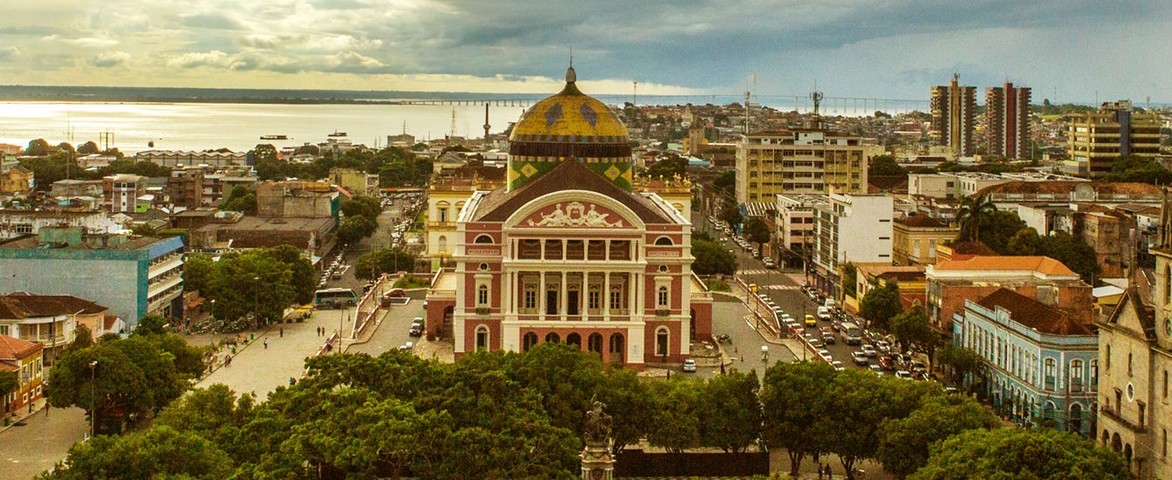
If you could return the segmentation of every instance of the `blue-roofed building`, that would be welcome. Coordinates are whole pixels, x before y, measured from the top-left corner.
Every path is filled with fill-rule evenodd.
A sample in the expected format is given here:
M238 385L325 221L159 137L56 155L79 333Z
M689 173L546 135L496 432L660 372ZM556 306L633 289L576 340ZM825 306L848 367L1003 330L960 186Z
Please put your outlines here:
M954 315L954 343L977 352L983 360L983 367L973 380L979 392L999 413L1020 425L1037 428L1047 426L1089 437L1094 433L1097 406L1096 391L1098 371L1098 336L1090 321L1092 311L1083 316L1068 312L1008 289L1002 288L977 301L966 300L963 315Z
M90 300L109 307L109 313L125 320L129 330L133 330L141 317L149 313L156 313L168 317L181 314L181 304L184 243L182 237L158 238L103 234L88 234L81 228L42 228L38 234L20 237L0 243L0 293L21 291L44 295L71 295Z

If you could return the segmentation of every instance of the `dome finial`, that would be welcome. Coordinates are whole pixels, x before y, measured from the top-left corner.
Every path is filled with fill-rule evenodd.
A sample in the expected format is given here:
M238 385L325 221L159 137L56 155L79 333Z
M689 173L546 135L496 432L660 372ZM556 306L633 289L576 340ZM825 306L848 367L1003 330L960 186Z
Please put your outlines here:
M576 82L576 73L573 67L573 59L572 46L570 52L569 66L566 73L566 82L571 84Z

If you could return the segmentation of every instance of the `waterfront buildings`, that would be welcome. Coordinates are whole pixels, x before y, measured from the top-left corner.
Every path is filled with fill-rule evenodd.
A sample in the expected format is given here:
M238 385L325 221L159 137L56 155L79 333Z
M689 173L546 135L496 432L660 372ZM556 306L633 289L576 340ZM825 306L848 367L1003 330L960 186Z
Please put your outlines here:
M1047 427L1076 433L1084 437L1093 436L1095 431L1096 377L1098 370L1098 338L1091 324L1092 310L1061 310L1051 305L1006 288L1000 288L978 300L966 299L962 314L955 317L953 342L976 352L981 357L983 369L978 374L985 394L995 408L1017 423L1035 428ZM1090 290L1083 290L1079 293L1089 298L1076 300L1080 304L1089 304Z
M1030 113L1031 89L1027 87L1017 87L1008 82L1001 87L990 87L986 89L985 106L985 123L987 142L987 154L1012 159L1030 158L1032 145Z
M126 320L130 330L137 326L138 319L151 312L167 316L179 312L176 303L182 291L183 241L179 236L164 239L105 234L91 234L78 227L64 228L42 228L36 236L30 235L0 242L0 273L0 292L24 291L45 295L70 295L91 300L109 307L110 313Z
M1092 178L1097 178L1110 173L1114 160L1121 156L1132 155L1143 157L1154 157L1160 154L1160 131L1161 125L1159 114L1155 112L1145 113L1135 112L1129 100L1121 100L1114 102L1106 102L1101 105L1099 111L1071 116L1069 126L1069 158L1062 167L1069 174Z
M455 233L448 241L452 265L436 274L428 294L427 334L452 337L457 358L481 350L526 351L541 342L564 342L599 355L602 360L638 368L659 364L678 364L690 355L692 340L711 336L711 300L703 284L691 273L690 224L671 202L653 192L636 192L633 188L630 146L624 124L603 103L578 91L572 67L564 91L541 101L526 111L511 133L507 187L490 191L474 191L463 207L437 219L455 222Z
M736 162L736 201L742 205L754 202L773 201L777 194L867 193L868 167L872 157L883 152L879 146L864 144L861 137L818 129L792 129L745 134L737 145Z
M933 86L931 92L930 107L932 119L930 137L937 145L947 146L953 157L967 157L975 154L974 121L976 113L975 86L959 86L959 74L954 74L951 83L946 86Z

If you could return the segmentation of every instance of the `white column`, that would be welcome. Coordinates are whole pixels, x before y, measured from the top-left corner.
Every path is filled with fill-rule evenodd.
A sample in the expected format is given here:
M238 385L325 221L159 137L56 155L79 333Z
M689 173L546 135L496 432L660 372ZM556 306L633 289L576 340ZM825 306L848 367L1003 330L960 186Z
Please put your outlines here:
M568 289L567 274L563 268L561 274L561 283L559 293L560 304L558 310L559 316L561 321L567 321L568 299ZM565 253L564 248L565 242L563 242L563 259Z
M602 313L604 321L608 321L610 316L610 281L611 273L607 270L604 274L603 290L601 299Z
M537 295L538 297L539 315L543 316L547 313L546 302L547 297L545 279L545 271L539 271L539 283Z

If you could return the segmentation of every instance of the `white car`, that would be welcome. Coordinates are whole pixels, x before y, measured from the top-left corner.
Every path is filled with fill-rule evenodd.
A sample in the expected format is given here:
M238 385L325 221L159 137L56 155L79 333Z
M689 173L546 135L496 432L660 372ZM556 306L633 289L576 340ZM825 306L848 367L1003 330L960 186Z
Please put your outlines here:
M837 360L832 360L831 364L837 372L838 371L844 371L845 367L841 361Z
M682 369L684 372L693 373L697 371L697 365L694 359L684 359Z

